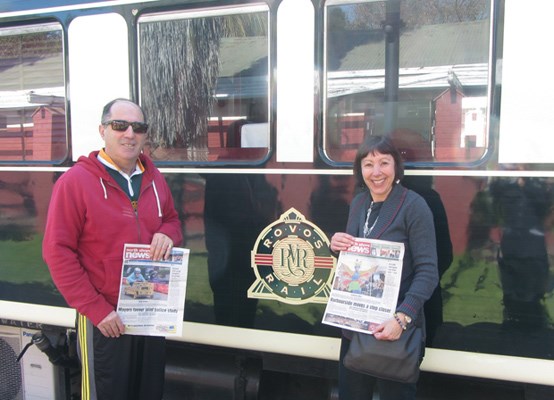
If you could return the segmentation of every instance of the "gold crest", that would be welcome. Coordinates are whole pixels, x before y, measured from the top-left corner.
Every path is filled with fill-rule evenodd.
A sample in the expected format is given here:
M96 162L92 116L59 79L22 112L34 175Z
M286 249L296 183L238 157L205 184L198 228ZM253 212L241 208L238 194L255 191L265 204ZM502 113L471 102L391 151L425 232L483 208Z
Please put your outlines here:
M258 237L251 254L251 264L256 276L256 280L248 291L248 298L272 299L291 304L316 303L326 303L331 289L331 284L336 262L329 249L329 241L325 234L315 225L305 219L306 218L293 207L286 212L279 219L267 227Z

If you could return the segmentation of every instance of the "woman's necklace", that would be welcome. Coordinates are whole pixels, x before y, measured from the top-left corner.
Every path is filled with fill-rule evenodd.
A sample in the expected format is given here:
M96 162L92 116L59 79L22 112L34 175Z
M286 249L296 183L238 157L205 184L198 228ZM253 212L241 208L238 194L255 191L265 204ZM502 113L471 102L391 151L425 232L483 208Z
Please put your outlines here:
M363 231L365 236L363 237L368 238L375 226L377 222L378 218L378 215L377 217L371 226L370 228L369 225L370 217L374 204L372 200L368 209L365 222Z

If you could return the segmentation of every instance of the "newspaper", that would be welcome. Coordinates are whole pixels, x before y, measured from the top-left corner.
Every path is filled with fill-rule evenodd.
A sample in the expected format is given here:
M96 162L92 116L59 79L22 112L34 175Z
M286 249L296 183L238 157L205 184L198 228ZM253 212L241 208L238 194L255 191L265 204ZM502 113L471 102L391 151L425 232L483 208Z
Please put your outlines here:
M189 249L179 248L173 248L169 260L155 260L150 259L150 246L138 244L125 244L123 258L123 264L118 305L117 311L125 326L125 333L133 335L164 336L178 336L182 335L182 329L188 269Z
M373 329L381 323L393 316L396 308L402 272L402 262L405 249L402 243L371 239L356 238L355 244L340 253L338 261L332 288L323 318L322 323L364 333L373 333Z

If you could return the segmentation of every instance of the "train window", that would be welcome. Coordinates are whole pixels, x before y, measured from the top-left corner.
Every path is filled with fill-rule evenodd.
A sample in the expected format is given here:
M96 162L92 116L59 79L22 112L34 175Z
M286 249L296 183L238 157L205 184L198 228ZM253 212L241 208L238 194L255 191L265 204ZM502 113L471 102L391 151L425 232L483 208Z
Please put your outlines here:
M367 135L390 134L408 162L445 162L459 163L476 161L485 154L488 143L488 113L490 0L477 0L460 4L450 1L440 2L421 0L360 1L330 0L325 5L325 93L324 148L328 159L337 162L351 162L358 146Z
M141 90L141 103L148 117L151 128L147 150L155 161L211 162L251 162L264 159L269 151L269 101L268 67L269 57L268 28L268 10L266 6L255 6L200 11L146 15L139 19L139 51Z
M47 23L34 25L0 28L0 163L48 162L63 159L67 151L63 49L62 27L56 23Z

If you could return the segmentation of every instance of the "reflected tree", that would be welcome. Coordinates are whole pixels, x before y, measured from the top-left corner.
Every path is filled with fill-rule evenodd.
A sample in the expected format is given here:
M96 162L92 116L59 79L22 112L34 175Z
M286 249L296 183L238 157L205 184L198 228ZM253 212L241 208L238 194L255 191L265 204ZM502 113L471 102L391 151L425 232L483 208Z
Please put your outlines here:
M147 22L140 25L140 55L142 98L141 102L151 126L150 139L152 147L175 147L187 149L189 159L200 160L207 159L207 134L210 111L215 99L215 90L219 73L219 50L222 37L235 37L267 34L267 13L255 13L222 17L192 18Z
M141 82L143 93L142 104L151 126L150 141L154 147L171 145L188 149L192 152L207 148L207 115L213 101L213 92L217 79L219 69L218 62L218 51L222 30L221 24L214 18L208 19L190 19L148 23L141 27L141 46L144 50L141 54Z

